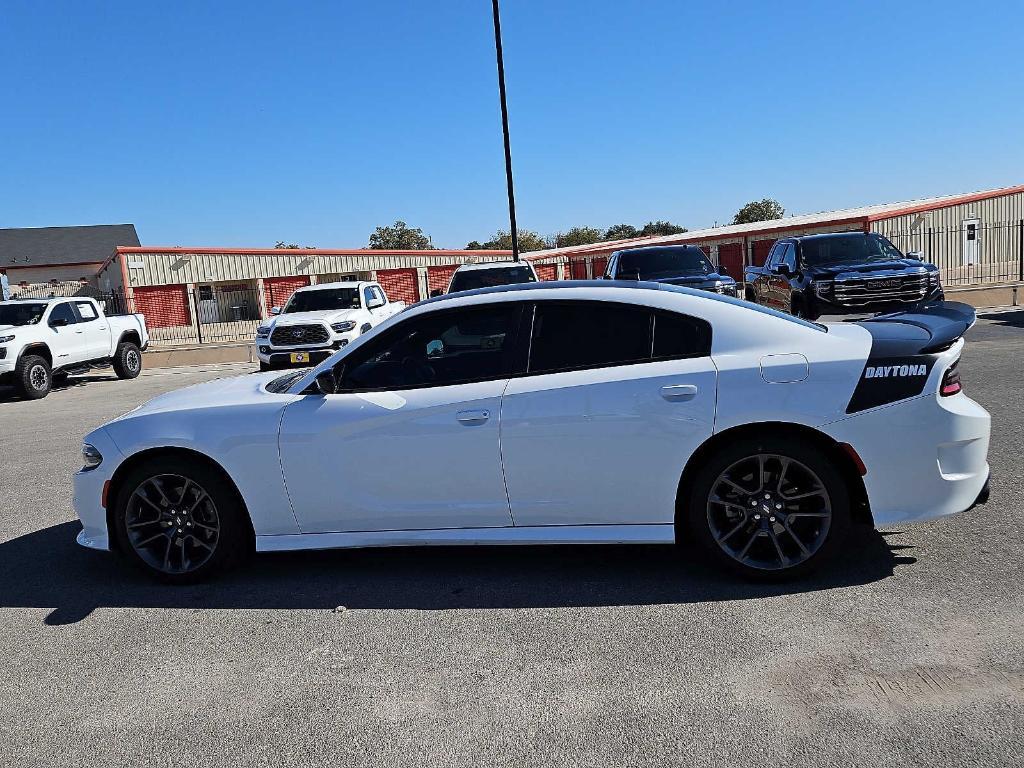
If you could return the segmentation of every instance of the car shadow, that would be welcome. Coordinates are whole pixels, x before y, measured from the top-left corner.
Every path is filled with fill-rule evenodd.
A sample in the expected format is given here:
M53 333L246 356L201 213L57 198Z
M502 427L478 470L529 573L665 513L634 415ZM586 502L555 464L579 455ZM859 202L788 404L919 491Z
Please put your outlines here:
M427 610L535 608L686 603L752 599L872 583L891 575L896 566L917 562L886 542L885 535L867 527L855 527L842 556L829 567L806 579L774 584L758 584L734 578L700 562L689 562L669 546L608 545L592 546L402 548L260 554L243 567L204 584L184 586L159 585L115 556L83 549L74 542L80 524L70 521L0 543L0 607L51 608L44 622L54 625L76 623L98 608L245 609L411 609Z
M118 381L117 377L112 371L108 374L98 373L70 376L59 382L55 381L52 386L51 393L83 386L98 382ZM0 403L5 402L17 401L22 399L13 386L0 386Z

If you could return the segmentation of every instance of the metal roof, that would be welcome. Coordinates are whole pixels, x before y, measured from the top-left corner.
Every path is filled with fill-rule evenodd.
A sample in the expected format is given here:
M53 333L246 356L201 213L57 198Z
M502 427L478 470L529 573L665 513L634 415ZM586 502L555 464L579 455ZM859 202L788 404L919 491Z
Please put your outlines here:
M18 268L22 267L101 263L107 260L118 246L139 246L139 239L133 224L101 225L0 229L0 268Z
M613 250L621 248L647 246L662 244L680 244L710 240L732 238L775 231L836 224L861 222L865 223L886 218L1024 192L1024 185L984 191L865 206L815 213L790 216L779 219L693 230L678 234L593 243L588 245L532 251L523 255L532 260L550 257Z

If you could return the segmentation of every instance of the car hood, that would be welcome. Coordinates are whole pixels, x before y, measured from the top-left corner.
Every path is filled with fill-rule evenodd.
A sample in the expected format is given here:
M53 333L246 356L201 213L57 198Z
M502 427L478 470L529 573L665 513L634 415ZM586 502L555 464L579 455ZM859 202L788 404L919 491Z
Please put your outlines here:
M697 275L685 275L669 276L654 278L645 278L645 282L652 282L664 284L701 288L708 288L713 287L716 282L720 282L724 284L732 284L736 281L731 277L712 272L712 273Z
M113 421L118 421L139 416L167 412L229 406L265 401L269 397L283 397L266 391L265 387L269 382L286 374L278 371L218 379L186 387L160 395Z
M869 274L873 276L882 276L889 275L896 276L915 273L924 273L938 269L933 265L910 259L894 259L892 260L818 266L807 267L807 273L815 277L833 278L842 275L854 275Z
M25 326L0 325L0 333L2 333L10 331L14 331L18 329L25 328Z
M350 319L355 320L360 311L359 309L341 309L337 310L329 310L289 313L276 316L271 323L273 327L283 327L306 324L313 322L335 323Z

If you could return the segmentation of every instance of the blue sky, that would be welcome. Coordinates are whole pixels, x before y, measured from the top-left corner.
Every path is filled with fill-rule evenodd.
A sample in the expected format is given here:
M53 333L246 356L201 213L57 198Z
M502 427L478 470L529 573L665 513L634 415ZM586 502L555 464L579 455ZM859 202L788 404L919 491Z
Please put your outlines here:
M489 1L485 0L395 0L316 2L46 2L3 0L0 22L0 227L134 222L145 245L271 246L278 239L323 247L362 247L374 227L401 218L424 229L440 247L459 247L508 226ZM668 219L692 228L728 221L742 203L771 195L792 214L1024 183L1024 63L1020 55L1021 3L704 3L604 0L503 0L503 25L519 224L547 235L574 226Z

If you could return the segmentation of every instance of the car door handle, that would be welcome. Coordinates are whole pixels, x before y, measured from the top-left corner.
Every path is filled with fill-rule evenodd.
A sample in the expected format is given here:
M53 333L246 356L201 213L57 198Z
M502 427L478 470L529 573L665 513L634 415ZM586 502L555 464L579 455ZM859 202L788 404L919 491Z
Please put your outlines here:
M697 396L697 385L687 384L678 384L676 385L666 385L661 388L661 394L664 399L675 402L691 400Z
M464 411L459 411L456 416L458 422L466 426L471 426L485 423L489 419L490 413L486 410L468 410Z

